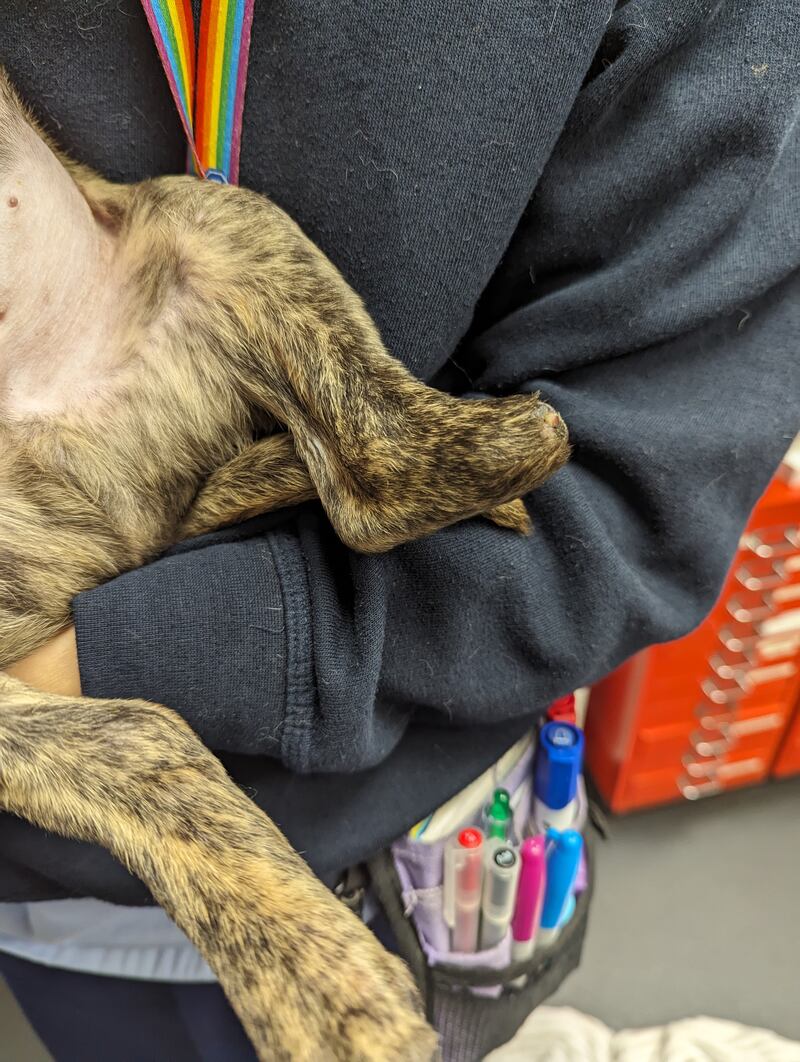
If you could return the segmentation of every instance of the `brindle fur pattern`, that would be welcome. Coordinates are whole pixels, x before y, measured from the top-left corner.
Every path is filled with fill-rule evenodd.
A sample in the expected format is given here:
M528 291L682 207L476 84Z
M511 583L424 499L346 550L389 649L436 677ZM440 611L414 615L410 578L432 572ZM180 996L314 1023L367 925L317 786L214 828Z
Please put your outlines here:
M430 1059L436 1039L419 1014L417 995L407 969L318 881L276 828L228 778L221 765L174 712L145 702L80 700L45 697L0 674L0 798L7 809L50 830L104 845L148 885L157 901L186 930L217 972L261 1058L271 1060Z
M567 457L566 431L556 415L535 396L464 402L424 387L388 354L362 304L328 260L276 206L255 193L176 176L129 186L112 185L50 147L86 201L109 250L108 269L119 293L113 376L97 397L51 415L0 412L0 665L9 665L45 642L68 623L73 596L153 558L181 537L318 495L342 540L356 550L376 552L484 512L505 526L525 531L528 517L517 498L542 483ZM435 1036L423 1020L408 972L317 880L274 825L232 784L219 763L173 711L146 702L62 698L36 693L0 672L0 806L50 831L102 844L143 880L210 963L262 1059L426 1059L435 1052ZM8 175L22 180L43 154L43 136L0 70L0 192Z

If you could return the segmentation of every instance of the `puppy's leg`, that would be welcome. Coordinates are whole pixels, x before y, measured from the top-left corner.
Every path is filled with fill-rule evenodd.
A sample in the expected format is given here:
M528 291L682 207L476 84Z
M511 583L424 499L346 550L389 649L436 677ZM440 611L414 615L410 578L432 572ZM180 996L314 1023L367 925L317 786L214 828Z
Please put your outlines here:
M509 529L526 536L532 534L533 526L529 514L522 499L516 499L496 507L484 514L486 518L501 527Z
M315 498L318 494L306 467L297 455L292 437L287 433L279 433L257 441L211 475L196 498L179 531L179 539L191 537L268 512Z
M436 1037L419 1014L417 997L407 968L382 948L372 933L314 877L280 832L230 780L222 767L175 712L146 702L68 699L36 692L0 673L0 806L46 829L103 845L144 881L161 904L199 948L217 975L261 1060L296 1062L325 1060L426 1060L434 1056Z
M283 258L273 252L270 277L246 303L250 341L237 365L239 381L252 401L288 427L336 532L348 546L366 552L378 552L519 498L536 488L568 459L567 429L558 414L535 394L464 400L425 386L388 353L364 307L327 260L276 212L275 246L284 245Z
M466 518L481 515L531 492L566 462L569 451L566 428L557 413L533 395L481 400L459 400L413 384L366 411L365 424L351 418L350 407L338 397L339 430L323 430L316 423L288 422L331 521L345 544L364 552L380 552ZM518 507L500 512L500 522L527 531L528 522Z
M268 512L316 498L317 492L306 467L297 455L292 437L287 433L279 433L257 441L211 475L197 496L179 531L178 540L196 536ZM483 514L499 526L525 534L530 532L531 525L524 503L518 499L497 507Z

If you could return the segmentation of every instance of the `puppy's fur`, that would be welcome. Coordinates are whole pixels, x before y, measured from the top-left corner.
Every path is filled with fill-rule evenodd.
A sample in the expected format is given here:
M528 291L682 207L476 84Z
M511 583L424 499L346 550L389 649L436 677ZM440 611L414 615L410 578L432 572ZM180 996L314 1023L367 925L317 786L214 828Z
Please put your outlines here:
M360 301L329 262L276 206L254 193L177 176L117 187L64 157L46 141L0 71L0 665L9 666L67 625L73 596L158 555L178 538L318 495L341 539L357 551L380 551L478 513L521 531L528 522L518 497L543 482L567 457L566 432L559 417L535 396L464 402L426 388L389 356ZM220 765L174 712L145 702L72 699L36 693L0 672L0 806L46 829L105 845L136 874L207 957L262 1059L424 1059L435 1051L435 1035L423 1021L407 970L312 875L273 824L231 783Z

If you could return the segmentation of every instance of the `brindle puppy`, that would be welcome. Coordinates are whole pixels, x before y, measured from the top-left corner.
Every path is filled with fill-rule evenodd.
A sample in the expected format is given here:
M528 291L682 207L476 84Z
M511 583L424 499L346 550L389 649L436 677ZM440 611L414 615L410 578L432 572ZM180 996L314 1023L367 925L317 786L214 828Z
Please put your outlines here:
M498 506L494 519L524 530L524 510L512 500L534 488L567 459L566 433L558 416L534 396L463 402L424 387L388 355L361 303L329 262L279 209L259 195L178 176L118 187L64 158L42 136L0 71L0 665L9 666L67 625L73 596L154 557L182 536L318 494L340 537L355 550L378 551ZM147 702L73 699L36 693L0 672L0 806L44 828L104 845L140 878L207 957L262 1059L423 1059L435 1051L435 1036L421 1018L408 972L323 886L175 713Z

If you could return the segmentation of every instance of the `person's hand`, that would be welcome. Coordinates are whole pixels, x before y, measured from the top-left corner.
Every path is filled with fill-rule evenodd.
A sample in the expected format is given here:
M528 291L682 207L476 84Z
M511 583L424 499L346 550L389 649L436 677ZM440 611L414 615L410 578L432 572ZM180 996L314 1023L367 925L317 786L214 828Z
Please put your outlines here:
M6 669L7 673L28 685L46 692L61 694L68 696L80 696L81 690L75 631L74 627L70 626L41 647Z

